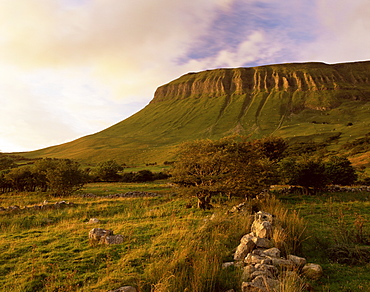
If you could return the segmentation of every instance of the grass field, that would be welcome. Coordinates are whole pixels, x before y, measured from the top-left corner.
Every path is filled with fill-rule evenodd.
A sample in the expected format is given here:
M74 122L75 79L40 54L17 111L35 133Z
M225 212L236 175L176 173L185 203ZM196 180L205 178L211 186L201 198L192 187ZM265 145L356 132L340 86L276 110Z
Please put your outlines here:
M303 197L299 195L290 195L279 197L290 209L294 209L304 218L307 223L307 233L309 237L303 246L303 255L308 258L310 262L318 263L322 265L325 272L324 277L314 284L316 291L370 291L370 193L360 193L345 192L337 193L323 194L319 196L313 196ZM369 254L363 255L360 251L366 250ZM327 252L332 251L332 255ZM333 258L334 254L338 256Z
M216 208L208 212L188 207L189 199L177 197L166 181L141 184L107 183L88 184L81 192L97 194L92 198L85 198L78 195L66 198L55 198L36 193L28 194L24 193L4 194L0 196L0 206L7 207L13 205L25 206L37 204L47 200L51 203L63 200L76 204L65 208L44 210L21 210L17 212L0 212L0 291L106 291L126 285L136 286L142 291L168 292L183 291L214 292L231 290L240 291L240 271L236 269L221 270L222 262L230 261L242 235L249 232L250 217L244 214L226 215L226 211L236 202L227 202L218 197L213 203ZM297 195L284 196L280 198L284 205L291 210L295 210L306 220L308 239L304 242L302 253L309 261L321 264L324 268L324 276L318 283L311 283L317 291L367 291L370 282L369 263L359 261L355 264L341 264L329 261L325 251L338 242L339 231L347 231L354 236L361 230L363 238L368 240L370 212L369 194L351 194L347 194L303 198ZM94 245L88 241L88 231L95 227L109 229L124 236L124 244L106 246ZM147 198L122 198L108 199L104 195L136 191L158 192L162 196ZM90 218L99 218L99 224L86 224ZM366 247L365 243L355 245Z

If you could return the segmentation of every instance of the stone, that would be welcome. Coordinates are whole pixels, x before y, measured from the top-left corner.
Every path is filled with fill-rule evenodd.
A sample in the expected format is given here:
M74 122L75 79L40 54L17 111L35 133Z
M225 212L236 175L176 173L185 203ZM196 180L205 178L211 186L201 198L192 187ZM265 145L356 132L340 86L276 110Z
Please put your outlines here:
M122 235L108 235L110 236L106 236L101 239L100 242L108 245L115 244L119 244L123 243L124 239Z
M244 263L249 264L257 264L262 262L265 258L258 255L257 255L250 253L249 253L244 260Z
M234 260L243 260L247 255L247 254L251 252L255 246L254 238L252 235L248 234L247 233L241 240L241 242L237 248L235 253L234 256Z
M256 278L252 280L252 284L253 284L256 286L266 290L267 291L276 291L278 288L280 284L281 283L277 280L273 279L263 276L257 276Z
M254 249L252 252L252 254L258 255L260 256L264 256L264 251L267 249L263 248L256 248L258 249Z
M100 242L101 240L105 240L103 239L108 236L113 235L113 231L109 230L107 230L99 228L93 228L89 233L89 239L95 242Z
M271 223L273 223L273 215L266 212L260 211L255 214L255 221L264 222L262 221L267 221Z
M294 265L292 261L286 259L280 258L270 258L272 262L272 264L280 270L292 270L294 267Z
M109 292L137 292L137 289L135 287L129 286L123 286L125 287L121 287L117 289L108 291Z
M254 235L251 233L247 233L249 234L246 234L241 238L240 243L242 243L246 244L251 240L253 239Z
M224 269L235 266L235 263L233 262L226 262L222 264L222 269Z
M99 223L99 220L96 218L90 218L88 222L88 224L94 224Z
M272 265L272 261L271 258L267 258L267 257L263 259L260 263L261 264L268 265Z
M287 258L289 260L299 269L302 269L306 264L306 259L302 257L300 257L293 255L288 255Z
M257 286L254 284L250 282L243 282L242 285L242 292L267 292L267 290L261 287Z
M241 278L243 282L250 282L252 279L252 275L256 270L256 268L252 265L247 265L243 270L242 276Z
M269 271L273 276L277 276L279 273L278 268L273 265L263 264L257 264L254 266L256 270L261 271Z
M274 247L263 251L263 255L268 256L274 258L280 258L281 254L280 250L278 248Z
M273 232L272 223L268 221L261 221L255 220L252 224L251 230L255 236L261 238L265 238L270 239L272 236Z
M255 219L252 224L251 228L251 232L256 236L262 238L266 238L270 239L272 236L272 229L273 215L270 214L265 212L260 211L255 214Z
M273 278L273 277L272 273L268 270L258 270L254 271L251 275L251 278L252 280L258 277L259 276L263 276L267 278Z
M267 249L272 247L273 245L273 243L268 239L267 238L253 237L253 239L254 243L257 248L267 248Z
M323 270L321 266L317 264L311 263L307 263L302 269L302 275L309 279L313 280L317 280L322 277L323 273Z

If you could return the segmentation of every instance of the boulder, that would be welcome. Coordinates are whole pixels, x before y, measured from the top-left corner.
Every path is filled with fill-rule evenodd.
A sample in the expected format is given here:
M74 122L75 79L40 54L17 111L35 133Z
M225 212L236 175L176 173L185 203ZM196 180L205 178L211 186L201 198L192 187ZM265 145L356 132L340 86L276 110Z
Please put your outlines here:
M270 239L258 237L253 237L253 241L254 241L256 247L259 248L263 248L268 249L272 247L273 245L273 244Z
M89 239L95 242L100 242L101 240L105 240L103 239L108 236L113 235L113 231L111 230L107 230L99 228L93 228L89 233Z
M311 263L307 263L302 269L302 275L303 275L307 278L313 280L318 280L323 274L323 270L321 266L317 264Z
M293 255L288 255L287 258L289 260L299 269L302 269L306 264L306 259L302 257L300 257Z
M249 253L254 249L255 245L254 238L251 234L246 234L248 235L243 236L241 240L241 242L237 248L235 253L234 256L234 260L243 260L247 255Z
M96 218L90 218L88 222L88 224L94 224L99 223L99 220Z
M119 244L123 243L124 239L122 235L111 235L109 236L104 237L101 239L101 243L108 244L106 245L115 244Z
M235 263L233 262L226 262L222 264L222 269L227 269L227 268L235 266Z
M254 271L251 275L251 278L252 280L258 277L258 276L262 276L268 278L274 278L273 274L268 270L258 270Z
M249 264L257 264L262 262L265 258L261 256L250 253L245 257L244 262L244 263Z
M250 282L243 282L242 285L242 292L268 292L267 290L261 287L257 286L254 284Z
M252 281L252 275L256 270L256 268L252 265L249 265L245 266L243 270L242 277L241 277L243 282L248 282Z
M107 230L99 228L93 228L89 233L89 239L93 242L99 244L105 244L109 245L112 244L119 244L123 243L123 239L124 239L122 235L113 235L113 231L111 230Z
M263 271L269 271L274 277L278 276L279 272L277 268L278 267L272 266L274 265L262 264L257 264L254 266L256 270Z
M280 258L281 254L280 250L278 248L274 247L263 251L263 255L266 256L268 256L274 258Z
M267 221L271 223L273 223L273 217L274 217L273 215L266 212L260 211L255 214L255 221L264 222L262 221Z
M292 270L294 267L294 265L292 261L286 259L280 258L275 258L271 257L272 265L273 265L279 269L280 270Z
M252 224L251 230L253 234L257 237L261 238L265 238L269 239L272 237L273 231L272 223L268 221L263 221L255 220Z
M252 280L252 284L253 284L256 286L266 290L267 291L277 291L278 287L279 287L280 283L279 281L268 277L262 276L257 276L256 278Z

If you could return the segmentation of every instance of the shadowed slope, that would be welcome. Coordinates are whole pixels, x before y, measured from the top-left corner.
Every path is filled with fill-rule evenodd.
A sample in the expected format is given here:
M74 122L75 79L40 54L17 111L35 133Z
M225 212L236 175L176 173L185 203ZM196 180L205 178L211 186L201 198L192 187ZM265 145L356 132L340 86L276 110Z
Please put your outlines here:
M287 138L302 139L335 139L339 145L367 134L370 121L370 61L330 65L321 63L283 64L250 68L220 69L187 74L169 83L158 88L152 101L142 110L125 120L101 132L64 144L22 154L27 157L55 157L72 158L87 162L96 162L111 158L127 163L162 162L173 158L172 149L183 141L206 138L216 139L234 133L249 135L254 139L271 134Z

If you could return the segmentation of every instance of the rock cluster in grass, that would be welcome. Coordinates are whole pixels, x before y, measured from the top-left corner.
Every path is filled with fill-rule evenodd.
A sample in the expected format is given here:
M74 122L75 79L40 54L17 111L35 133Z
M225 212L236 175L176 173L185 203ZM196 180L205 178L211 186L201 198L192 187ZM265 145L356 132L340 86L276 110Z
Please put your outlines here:
M89 233L89 239L92 244L103 244L107 245L116 244L122 244L124 239L122 235L114 235L112 230L108 230L99 228L93 228Z
M104 198L132 198L151 197L155 197L160 195L157 193L150 192L136 191L129 191L131 192L112 194L104 196L99 196L95 194L91 193L82 194L81 197L86 198L95 198L99 197Z
M15 212L19 211L32 210L43 210L56 209L68 207L73 206L75 206L75 204L71 202L61 201L54 203L50 203L46 201L42 202L44 203L27 206L23 206L23 207L15 205L7 207L1 207L0 205L0 211L10 211Z
M274 220L273 215L260 211L255 214L254 222L251 227L251 232L242 237L234 255L234 263L225 263L224 267L231 265L238 265L243 267L242 282L242 292L256 292L279 291L283 277L288 276L293 273L299 277L303 276L310 279L316 279L320 278L323 272L321 266L314 264L307 264L305 258L300 257L293 255L289 255L286 257L281 257L281 251L274 246L272 238L274 225L273 227Z

